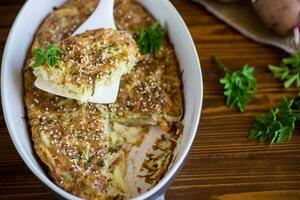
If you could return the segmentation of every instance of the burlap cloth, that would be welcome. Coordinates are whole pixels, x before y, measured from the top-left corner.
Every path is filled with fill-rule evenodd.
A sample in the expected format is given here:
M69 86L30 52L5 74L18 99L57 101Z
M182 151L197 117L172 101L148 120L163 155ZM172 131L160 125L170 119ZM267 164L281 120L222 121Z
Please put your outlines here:
M297 45L295 44L293 35L287 36L286 37L278 35L267 28L265 26L255 14L251 6L250 1L241 0L236 2L230 3L221 3L215 0L192 0L199 3L204 6L207 10L246 36L258 42L275 46L280 48L290 53L294 53L299 50L300 44Z

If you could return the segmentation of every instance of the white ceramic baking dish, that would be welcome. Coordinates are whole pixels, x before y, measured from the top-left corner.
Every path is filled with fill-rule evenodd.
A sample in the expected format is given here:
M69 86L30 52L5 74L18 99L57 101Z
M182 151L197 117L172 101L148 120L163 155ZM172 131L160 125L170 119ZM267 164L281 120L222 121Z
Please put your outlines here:
M24 116L23 90L22 71L27 52L30 46L36 30L48 14L52 11L53 7L61 6L67 0L27 0L17 17L9 34L3 55L1 77L1 87L2 103L6 124L13 142L18 152L28 167L45 186L57 196L66 199L80 199L66 192L51 181L36 159L32 146L30 136ZM182 78L183 82L185 107L184 120L184 133L175 162L161 181L157 185L147 192L133 199L139 200L144 199L164 199L164 193L180 169L190 149L196 133L201 112L203 93L203 85L200 64L196 49L191 36L183 20L171 3L167 0L137 0L158 19L167 31L171 41L175 48L180 67L183 72Z

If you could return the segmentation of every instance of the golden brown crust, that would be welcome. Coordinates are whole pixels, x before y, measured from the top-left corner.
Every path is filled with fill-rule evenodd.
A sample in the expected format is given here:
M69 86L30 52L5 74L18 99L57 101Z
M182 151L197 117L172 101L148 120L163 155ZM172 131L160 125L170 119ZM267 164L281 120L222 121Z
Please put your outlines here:
M112 114L111 118L116 121L120 121L124 123L131 124L142 123L159 125L166 131L170 130L171 124L173 122L178 122L181 118L183 110L182 93L182 89L180 73L174 50L172 46L168 41L167 37L166 42L158 54L154 55L149 54L142 57L140 62L136 64L136 65L130 74L123 76L117 102L111 105L110 113ZM130 0L122 0L116 2L115 11L116 26L120 29L124 29L134 34L137 27L146 27L152 25L156 20L142 7L136 3Z
M135 41L129 33L125 31L120 31L112 29L97 29L87 31L81 34L66 38L57 44L57 46L61 51L60 57L61 61L57 62L54 66L50 66L49 63L45 63L39 66L35 66L33 60L30 64L30 67L34 69L34 74L39 77L41 75L44 80L48 80L57 87L63 88L66 84L72 87L78 89L80 94L82 94L87 90L93 90L97 82L101 82L103 84L108 84L120 74L120 73L129 72L134 65L138 61L139 55L139 51Z
M148 55L143 57L129 75L123 76L117 102L108 106L96 104L81 104L76 101L59 97L37 89L34 85L35 78L29 65L29 60L24 68L24 99L35 150L43 162L48 166L50 175L56 183L66 190L78 196L89 199L102 199L125 198L124 191L119 188L115 190L119 193L112 195L108 194L108 188L111 187L110 177L116 167L116 163L126 160L128 152L133 144L129 144L111 146L106 130L108 118L126 123L138 125L159 125L167 131L180 121L182 112L182 96L180 74L173 47L167 42L163 47L160 53L155 56ZM48 43L58 43L70 35L90 14L99 1L96 0L71 0L61 8L52 12L39 29L33 42L32 49L41 48ZM144 27L152 25L155 19L139 5L131 0L116 0L115 16L118 29L133 33L136 27ZM87 144L92 150L87 152L86 148ZM145 129L141 128L141 133L145 134ZM106 159L111 163L102 163ZM32 58L30 52L28 60ZM117 150L123 153L116 154Z
M31 50L44 47L47 43L57 43L66 38L70 36L73 32L75 30L82 24L93 11L97 4L99 0L90 0L86 1L78 0L70 0L59 9L55 8L53 12L49 15L41 25L37 32Z
M133 54L134 57L138 57L137 46L130 34L124 31L119 31L111 29L99 29L95 30L92 30L76 36L65 39L62 43L62 49L65 53L62 60L67 63L75 63L71 66L71 70L66 73L71 75L71 81L78 83L78 79L80 81L79 84L84 84L85 81L88 85L92 80L92 84L97 80L107 75L111 72L116 70L117 63L124 62L128 61L128 54ZM111 51L115 51L114 53Z

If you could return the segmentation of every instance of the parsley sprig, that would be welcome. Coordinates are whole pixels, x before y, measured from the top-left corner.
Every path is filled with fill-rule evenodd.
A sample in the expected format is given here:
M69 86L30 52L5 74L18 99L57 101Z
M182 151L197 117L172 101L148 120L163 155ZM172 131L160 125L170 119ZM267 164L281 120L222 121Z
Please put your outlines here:
M249 135L249 139L257 139L261 142L269 141L270 144L276 143L278 144L291 139L293 131L295 127L295 123L300 120L300 98L293 99L289 100L284 97L281 101L278 107L271 109L268 114L264 114L257 116L255 121L254 126Z
M136 30L137 36L137 43L139 47L142 54L154 54L158 52L165 41L165 32L164 30L159 23L156 23L151 26L147 28L142 29L138 29Z
M284 87L287 88L291 87L293 84L297 87L300 87L300 52L293 54L290 57L282 59L282 62L278 65L280 66L269 65L269 68L275 78L281 79L283 82Z
M33 51L33 53L35 56L33 67L37 67L43 65L44 63L48 63L51 67L55 66L57 62L61 61L61 59L60 55L65 53L59 48L59 47L54 44L47 44L45 47L45 49L37 49Z
M220 83L224 85L224 96L226 96L226 102L227 106L234 107L238 107L241 112L245 111L245 108L247 104L251 101L251 96L255 95L256 89L256 80L253 74L254 68L247 65L244 66L242 70L238 70L232 71L227 68L218 58L214 57L213 56L213 60L225 73L225 74L224 78L220 79Z

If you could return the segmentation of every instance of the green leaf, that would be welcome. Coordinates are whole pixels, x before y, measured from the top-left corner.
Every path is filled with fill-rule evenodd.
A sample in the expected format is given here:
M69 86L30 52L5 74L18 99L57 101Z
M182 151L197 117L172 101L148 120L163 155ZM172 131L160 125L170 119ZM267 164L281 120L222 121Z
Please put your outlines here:
M36 67L41 65L45 62L45 58L43 57L36 57L36 59L34 61L34 65L32 66Z
M252 129L249 135L249 139L255 139L257 138L260 142L269 141L269 145L274 143L279 144L291 139L293 131L295 127L295 123L300 119L300 112L299 108L300 102L300 98L288 100L288 99L283 97L278 107L271 109L268 114L264 114L257 116Z
M44 56L44 54L43 50L39 49L37 49L33 51L34 55L39 56Z
M293 74L295 75L287 76L287 78L285 82L284 81L284 86L285 88L289 88L299 77L299 74Z
M252 96L254 96L256 91L256 80L253 74L254 70L254 68L247 65L246 65L240 70L230 71L218 58L214 57L213 58L214 62L225 72L225 76L221 79L220 78L220 83L225 86L224 87L224 96L226 96L226 105L230 107L236 107L242 112L244 112L247 104L250 103Z
M137 39L137 43L139 47L142 54L154 54L158 52L165 41L165 32L163 28L161 27L159 23L156 23L151 26L147 28L143 29L136 29Z
M64 54L64 53L59 47L54 44L47 44L46 46L45 44L45 49L37 49L33 51L33 53L35 56L35 58L33 66L34 68L42 65L46 63L47 63L52 67L56 65L57 63L57 62L61 61L61 59L60 55Z
M285 88L288 88L292 86L300 87L300 52L293 54L290 57L282 59L282 62L278 65L280 66L269 65L269 69L272 73L274 77L279 79L283 81L283 84Z

